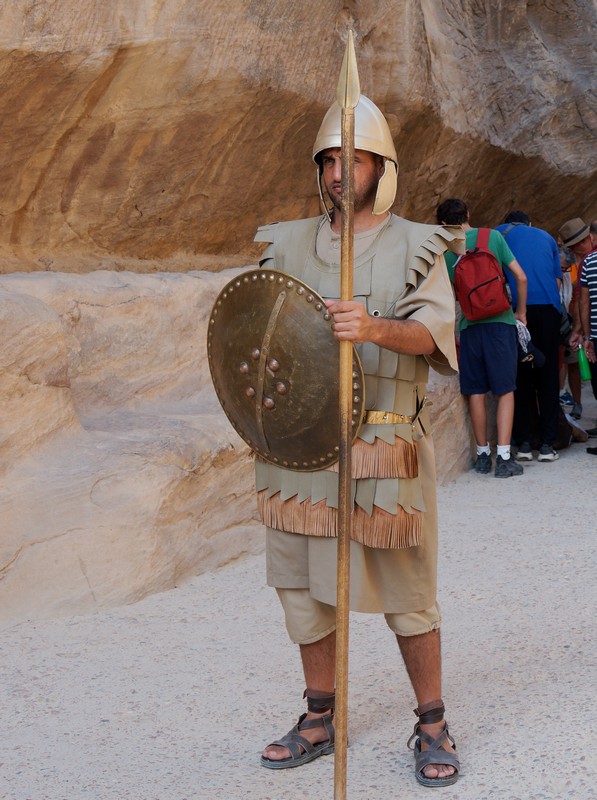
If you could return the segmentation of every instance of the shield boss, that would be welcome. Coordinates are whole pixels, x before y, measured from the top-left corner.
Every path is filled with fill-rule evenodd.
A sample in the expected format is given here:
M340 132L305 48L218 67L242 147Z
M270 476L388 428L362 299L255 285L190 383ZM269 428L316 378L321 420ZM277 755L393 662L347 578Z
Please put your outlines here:
M217 396L229 420L238 433L261 458L282 467L302 471L322 469L336 462L339 456L339 344L332 332L332 320L321 297L303 282L279 271L258 269L241 274L226 285L216 300L209 319L207 346L210 371ZM353 346L353 440L357 435L364 412L364 376L359 358Z

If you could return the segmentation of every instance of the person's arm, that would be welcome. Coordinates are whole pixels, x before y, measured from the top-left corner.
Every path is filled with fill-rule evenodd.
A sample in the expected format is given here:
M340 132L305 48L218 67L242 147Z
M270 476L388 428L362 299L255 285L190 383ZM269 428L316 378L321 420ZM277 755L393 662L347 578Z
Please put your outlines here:
M515 314L515 318L520 321L526 326L526 311L527 289L527 277L519 263L514 259L506 265L508 269L512 274L516 282L517 294L517 302Z
M572 332L568 342L571 349L579 348L577 347L582 344L583 334L583 329L580 314L580 287L579 282L580 278L578 278L573 287L573 288L570 312L572 316Z
M585 337L590 337L590 303L589 288L586 286L581 286L580 295L580 314L582 330ZM594 363L597 361L595 351L594 342L588 338L584 338L583 344L588 360Z
M414 355L432 355L436 349L436 344L429 330L418 320L401 320L369 315L364 305L357 301L325 300L326 306L334 318L333 327L334 335L339 341L346 340L356 343L371 342L381 347L400 353Z

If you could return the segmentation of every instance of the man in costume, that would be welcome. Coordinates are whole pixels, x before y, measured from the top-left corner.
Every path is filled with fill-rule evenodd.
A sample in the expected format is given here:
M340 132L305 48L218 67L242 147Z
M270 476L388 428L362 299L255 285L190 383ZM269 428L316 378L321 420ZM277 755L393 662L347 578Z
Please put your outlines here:
M436 599L437 530L434 457L424 393L430 365L443 375L455 375L454 300L442 253L449 248L462 250L462 230L409 222L390 213L397 185L397 157L388 125L378 108L362 94L355 111L354 229L354 301L338 301L340 290L341 169L341 111L335 103L324 117L313 151L322 202L326 211L321 217L260 227L255 241L268 242L259 266L284 271L305 282L325 298L336 338L357 343L365 377L366 414L351 452L354 500L351 549L350 608L355 611L384 613L387 624L395 634L418 702L414 741L417 780L427 786L447 785L457 780L459 765L444 718L440 666L440 613ZM298 766L334 750L335 627L338 478L337 466L307 473L281 468L256 458L256 480L259 509L266 528L267 578L280 597L290 638L299 645L306 684L307 711L287 735L264 748L261 764L276 769Z

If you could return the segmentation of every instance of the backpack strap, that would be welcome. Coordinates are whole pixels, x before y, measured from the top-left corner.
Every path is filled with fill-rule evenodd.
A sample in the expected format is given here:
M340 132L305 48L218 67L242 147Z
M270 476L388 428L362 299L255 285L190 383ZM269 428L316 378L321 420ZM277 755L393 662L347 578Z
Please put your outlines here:
M510 223L506 229L502 231L502 236L505 238L507 235L513 228L517 223Z
M489 240L491 229L487 228L479 228L477 235L476 247L485 250L489 250Z

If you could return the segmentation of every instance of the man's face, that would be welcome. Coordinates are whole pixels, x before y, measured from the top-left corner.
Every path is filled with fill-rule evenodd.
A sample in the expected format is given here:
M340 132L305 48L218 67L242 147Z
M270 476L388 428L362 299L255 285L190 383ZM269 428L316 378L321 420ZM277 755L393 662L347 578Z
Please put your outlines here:
M364 150L356 150L354 166L354 210L358 212L368 208L372 209L377 190L377 186L384 169L383 161L381 157ZM341 211L341 171L342 161L340 148L331 148L323 151L322 156L323 178L325 187L335 207Z
M589 235L579 242L574 245L570 246L569 249L573 254L579 258L583 258L595 248L593 234L589 234Z

